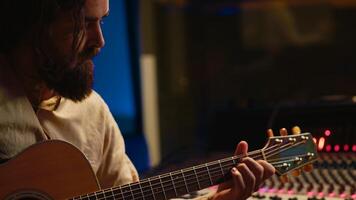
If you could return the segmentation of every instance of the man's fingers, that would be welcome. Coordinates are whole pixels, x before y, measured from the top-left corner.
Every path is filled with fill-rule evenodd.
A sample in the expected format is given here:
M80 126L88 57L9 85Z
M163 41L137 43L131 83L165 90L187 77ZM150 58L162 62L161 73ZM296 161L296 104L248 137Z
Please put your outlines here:
M241 141L237 146L235 153L235 155L242 155L240 154L244 155L247 155L248 147L248 146L247 142L243 141Z
M232 182L227 183L219 185L218 194L230 194L222 196L235 199L247 199L253 192L257 190L259 186L263 181L271 176L276 172L273 166L265 161L261 160L257 161L253 159L248 157L244 157L239 164L235 167L231 169L232 178ZM236 148L235 155L240 155L247 156L248 149L248 145L245 141L241 141Z
M264 168L263 179L264 180L265 180L270 177L274 174L275 174L275 168L269 163L263 160L258 160L257 162Z
M249 196L253 193L255 187L256 179L254 175L251 171L247 166L245 163L242 163L237 166L237 170L240 172L243 178L244 186L245 184L245 189L243 197L247 198Z
M243 163L245 163L253 174L255 178L255 186L254 191L257 191L259 187L262 182L264 175L264 167L261 165L256 161L251 158L247 157L242 160Z
M227 180L229 181L224 182L220 184L219 184L217 192L218 191L222 191L228 189L230 189L232 187L233 183L233 181L231 180Z
M232 177L234 184L234 186L231 191L233 194L233 196L238 197L235 199L241 199L241 197L245 196L246 186L244 179L242 175L238 170L238 169L234 167L231 171L232 173Z

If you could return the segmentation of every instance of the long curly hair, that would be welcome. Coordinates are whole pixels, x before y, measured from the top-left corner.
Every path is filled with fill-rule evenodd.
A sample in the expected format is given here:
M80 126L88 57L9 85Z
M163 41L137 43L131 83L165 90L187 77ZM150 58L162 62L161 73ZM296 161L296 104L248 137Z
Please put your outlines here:
M74 37L73 43L72 45L73 49L77 48L78 44L82 38L80 32L84 30L84 8L85 0L0 0L0 6L1 10L0 15L0 53L6 53L10 51L22 42L25 41L32 41L35 47L40 49L40 39L48 32L48 27L56 18L61 11L71 11L73 19L74 25L73 33Z

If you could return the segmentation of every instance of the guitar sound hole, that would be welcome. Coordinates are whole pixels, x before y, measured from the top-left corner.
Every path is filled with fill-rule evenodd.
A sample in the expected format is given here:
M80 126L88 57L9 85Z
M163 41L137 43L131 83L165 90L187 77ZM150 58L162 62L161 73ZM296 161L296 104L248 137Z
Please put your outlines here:
M6 200L53 200L49 196L43 193L39 193L41 192L26 190L28 191L21 191L14 193L9 196L4 199Z

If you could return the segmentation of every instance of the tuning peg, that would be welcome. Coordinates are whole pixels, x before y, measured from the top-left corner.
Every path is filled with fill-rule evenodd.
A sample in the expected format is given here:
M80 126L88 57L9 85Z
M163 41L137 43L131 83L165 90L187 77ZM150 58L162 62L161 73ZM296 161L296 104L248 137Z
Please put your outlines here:
M274 135L273 130L272 129L268 129L267 132L268 137L273 137Z
M288 176L287 175L283 175L279 177L281 182L283 183L287 183L289 180Z
M301 169L298 169L294 170L291 172L292 176L296 177L300 175L301 173Z
M288 135L287 129L283 128L281 128L280 131L279 131L281 136L285 136Z
M304 166L303 169L303 170L307 172L311 172L313 169L313 165L312 164L308 164Z
M294 126L292 129L292 133L295 135L301 134L301 130L299 126Z

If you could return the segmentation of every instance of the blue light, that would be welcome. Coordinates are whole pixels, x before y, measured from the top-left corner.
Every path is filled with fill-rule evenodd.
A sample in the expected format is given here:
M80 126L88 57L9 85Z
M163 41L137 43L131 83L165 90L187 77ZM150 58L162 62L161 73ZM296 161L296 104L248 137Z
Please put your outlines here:
M133 84L130 57L130 52L127 26L127 22L125 6L125 2L122 0L117 0L113 1L110 1L110 13L109 17L105 18L102 28L106 43L100 54L94 59L95 67L95 74L94 89L101 95L108 105L115 118L117 119L121 129L124 134L134 131L135 126L132 124L136 116L136 110L133 91Z

